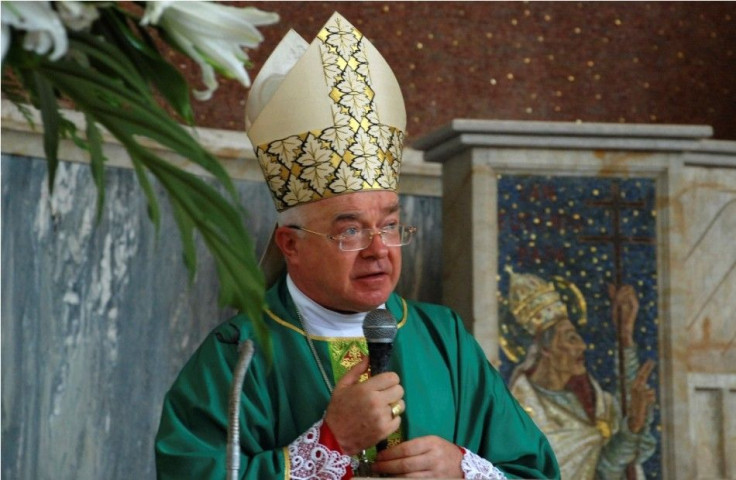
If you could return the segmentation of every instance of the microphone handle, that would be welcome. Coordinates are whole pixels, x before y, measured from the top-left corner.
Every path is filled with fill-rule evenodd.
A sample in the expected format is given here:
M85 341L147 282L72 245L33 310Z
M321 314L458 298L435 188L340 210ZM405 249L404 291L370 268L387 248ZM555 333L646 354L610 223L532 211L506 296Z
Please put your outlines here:
M375 342L368 343L369 361L371 376L374 376L385 372L390 371L390 361L393 344L390 342L383 343Z
M390 371L389 367L393 343L389 342L382 343L378 342L368 342L369 356L369 360L371 376ZM387 440L381 440L376 446L377 453L386 449L388 445Z

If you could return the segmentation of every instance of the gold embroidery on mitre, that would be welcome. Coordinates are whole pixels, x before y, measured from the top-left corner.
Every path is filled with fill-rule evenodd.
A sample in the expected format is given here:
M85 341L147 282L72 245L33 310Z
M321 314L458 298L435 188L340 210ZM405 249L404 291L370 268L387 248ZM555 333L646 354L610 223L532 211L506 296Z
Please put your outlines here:
M333 125L323 130L312 130L256 146L257 156L278 211L297 205L346 193L368 190L397 190L404 137L404 133L398 128L381 123L374 102L376 93L373 89L362 34L343 18L336 16L318 35L324 78L326 83L325 94L330 104Z

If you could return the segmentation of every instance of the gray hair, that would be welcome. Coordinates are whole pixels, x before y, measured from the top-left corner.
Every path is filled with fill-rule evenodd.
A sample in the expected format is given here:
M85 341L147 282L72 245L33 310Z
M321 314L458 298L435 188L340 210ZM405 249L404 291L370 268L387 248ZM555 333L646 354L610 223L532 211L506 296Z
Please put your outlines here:
M304 220L305 216L302 205L298 205L277 213L277 222L279 226L298 225Z

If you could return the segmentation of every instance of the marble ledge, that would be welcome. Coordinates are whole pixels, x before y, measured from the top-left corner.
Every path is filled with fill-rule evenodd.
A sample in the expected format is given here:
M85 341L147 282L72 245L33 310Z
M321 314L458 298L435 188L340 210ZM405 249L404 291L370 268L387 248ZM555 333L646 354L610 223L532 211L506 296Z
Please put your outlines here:
M705 125L616 124L600 123L521 121L455 119L443 127L417 140L412 147L425 152L424 160L430 162L440 162L466 149L475 147L583 150L682 152L686 156L685 161L694 165L729 167L735 167L736 142L711 140L713 128Z
M698 143L697 148L684 153L684 162L686 166L694 166L723 168L723 167L736 169L736 141L710 140L704 140Z
M264 181L249 139L244 132L215 129L186 127L201 144L218 158L228 173L235 180ZM33 158L45 158L41 131L32 127L13 103L3 98L1 119L2 131L2 153ZM411 148L405 148L401 179L401 194L437 197L441 197L441 165L425 162L421 151ZM107 166L123 168L133 168L125 149L111 134L103 129L104 150L108 160ZM170 151L156 142L142 138L141 143L186 171L203 176L211 175L194 163ZM88 154L80 149L71 140L61 140L59 147L59 160L84 163L89 163ZM63 114L79 128L80 132L84 132L84 124L83 115L76 111L64 110ZM41 125L40 114L34 110L32 116L35 125Z

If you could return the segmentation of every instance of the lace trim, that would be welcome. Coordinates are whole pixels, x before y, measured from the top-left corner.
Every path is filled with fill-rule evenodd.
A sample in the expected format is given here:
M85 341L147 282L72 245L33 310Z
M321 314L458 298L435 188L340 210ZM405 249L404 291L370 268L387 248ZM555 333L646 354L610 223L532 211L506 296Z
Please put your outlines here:
M481 480L499 480L506 479L505 474L495 467L487 460L466 449L463 448L463 457L461 463L461 468L464 474L464 479Z
M319 420L303 434L291 443L288 447L288 452L290 460L290 475L292 479L299 480L303 479L340 480L346 475L351 463L351 457L330 449L320 443L320 429L324 420Z

